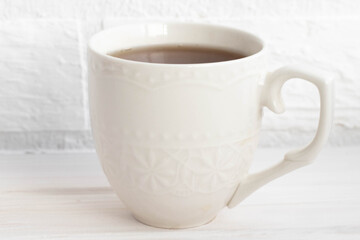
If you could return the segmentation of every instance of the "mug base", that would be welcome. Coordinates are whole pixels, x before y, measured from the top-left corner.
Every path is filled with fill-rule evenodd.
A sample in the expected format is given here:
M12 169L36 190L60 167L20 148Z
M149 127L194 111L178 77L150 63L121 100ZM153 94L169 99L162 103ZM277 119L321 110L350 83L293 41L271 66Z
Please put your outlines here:
M160 224L146 220L141 217L137 216L133 214L133 217L139 222L145 225L152 227L167 229L182 229L193 228L208 224L215 220L216 216L215 216L210 219L208 219L205 221L194 224L187 224L171 225L165 224L167 223Z

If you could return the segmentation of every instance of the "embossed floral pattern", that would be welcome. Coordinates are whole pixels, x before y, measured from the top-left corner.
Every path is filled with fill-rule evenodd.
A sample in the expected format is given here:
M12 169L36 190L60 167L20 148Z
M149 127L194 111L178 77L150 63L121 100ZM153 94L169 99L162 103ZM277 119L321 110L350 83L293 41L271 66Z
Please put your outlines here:
M137 148L133 147L129 147L131 154L127 154L123 161L131 161L131 164L127 164L128 166L128 175L132 182L141 188L146 191L154 192L161 191L175 185L176 181L177 173L177 165L173 163L172 159L151 148L147 149L144 149L140 152Z
M189 186L192 186L192 188L198 188L197 191L201 192L205 189L213 190L215 191L221 188L224 184L231 183L235 180L240 173L238 171L239 166L239 162L241 155L239 150L235 148L231 148L230 146L221 146L223 147L199 149L199 150L193 152L193 155L188 162L184 166L190 174L184 179Z
M111 184L114 185L120 184L126 187L153 194L171 194L179 196L188 196L194 193L208 193L215 192L226 187L231 187L238 183L247 173L257 141L256 135L250 136L245 140L209 147L194 147L190 148L184 147L179 148L169 147L147 147L129 143L118 136L122 136L122 130L116 129L109 129L105 121L100 121L100 116L91 112L91 120L94 129L97 129L93 132L97 151L101 160L102 166ZM175 142L180 141L174 137L170 134L166 139L167 143L171 141ZM157 137L150 134L154 142L158 141L162 143ZM186 138L182 138L181 141L190 141ZM212 139L204 138L210 143ZM147 135L141 134L142 138ZM129 135L129 132L123 133Z
M175 149L155 148L157 149L143 147L122 145L111 151L116 152L112 158L100 155L104 169L111 182L117 181L121 181L121 183L148 193L155 194L173 194L179 196L187 196L193 193L209 193L217 191L225 187L230 187L237 183L246 175L251 161L254 148L256 144L256 138L252 138L248 140L220 146L190 149ZM103 153L107 151L99 151Z

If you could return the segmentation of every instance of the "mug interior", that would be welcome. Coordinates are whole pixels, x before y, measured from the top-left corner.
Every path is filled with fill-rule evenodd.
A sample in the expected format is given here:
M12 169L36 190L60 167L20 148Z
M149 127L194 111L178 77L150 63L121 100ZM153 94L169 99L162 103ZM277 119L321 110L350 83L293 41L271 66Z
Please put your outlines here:
M129 24L103 31L96 34L90 39L89 48L101 55L106 55L112 52L136 47L140 47L152 45L174 45L178 44L191 45L197 45L215 48L219 48L230 51L238 52L248 57L260 52L264 47L263 41L257 37L249 33L237 29L220 26L204 24L186 23L145 23L141 24Z

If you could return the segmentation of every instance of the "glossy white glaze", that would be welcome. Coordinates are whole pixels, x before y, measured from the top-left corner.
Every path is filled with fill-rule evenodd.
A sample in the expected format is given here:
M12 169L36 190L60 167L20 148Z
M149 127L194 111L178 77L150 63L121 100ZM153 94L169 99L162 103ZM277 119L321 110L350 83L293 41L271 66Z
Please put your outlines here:
M239 30L211 25L170 23L150 23L127 25L97 33L91 40L89 46L89 89L91 121L96 148L103 167L109 181L121 199L139 221L149 225L168 228L183 228L196 226L210 222L225 205L233 206L271 178L266 177L250 187L246 178L257 142L257 138L261 122L263 104L278 103L270 97L272 87L279 92L282 84L277 83L280 76L269 78L263 89L261 83L266 73L266 64L264 44L259 38ZM178 65L174 64L156 64L137 62L111 57L105 54L111 51L143 45L191 43L240 51L250 56L242 59L218 63ZM327 137L331 120L330 102L331 98L331 84L319 88L325 98L326 105L322 119L326 119L326 123L319 133L320 138L313 147L311 159L315 156ZM302 75L283 74L286 79ZM306 156L300 160L311 161Z

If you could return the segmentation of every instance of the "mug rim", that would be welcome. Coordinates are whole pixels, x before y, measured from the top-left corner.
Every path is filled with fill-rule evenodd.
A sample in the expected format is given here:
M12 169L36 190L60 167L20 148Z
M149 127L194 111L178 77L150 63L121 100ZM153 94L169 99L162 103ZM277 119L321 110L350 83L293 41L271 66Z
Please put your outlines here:
M245 62L250 61L261 56L265 53L266 47L265 41L261 38L253 33L237 28L224 25L208 23L187 22L171 21L149 21L147 22L135 22L123 24L119 26L104 29L92 35L88 43L88 50L97 55L108 60L116 63L120 63L147 66L170 67L198 67L215 66L233 63L241 63ZM212 28L217 29L227 30L239 33L253 39L257 41L261 46L260 50L254 53L244 57L236 59L223 61L204 63L193 63L189 64L185 63L180 64L176 63L158 63L144 62L132 60L124 59L112 56L106 53L97 50L95 46L94 39L99 36L110 32L119 30L129 26L140 26L151 25L168 25L189 26L208 27Z

